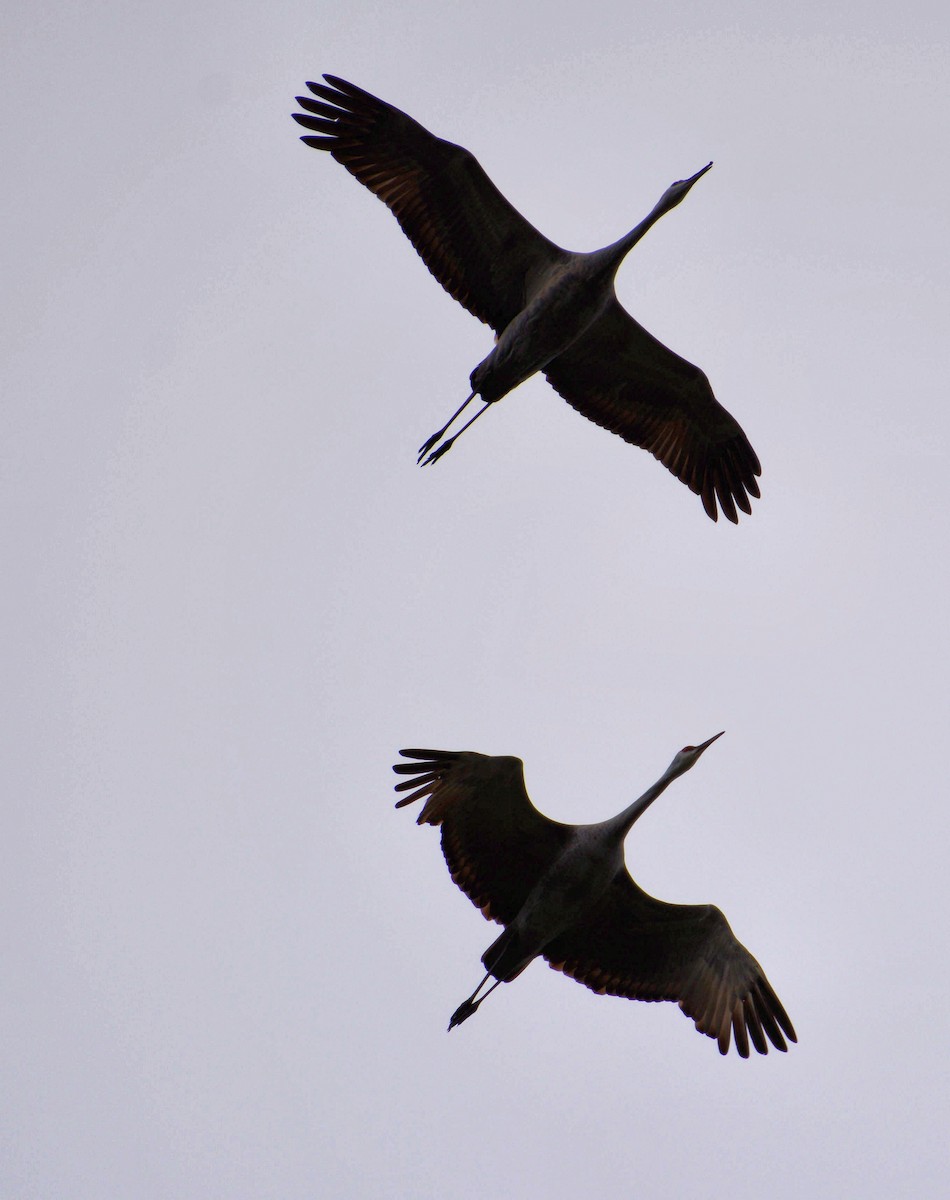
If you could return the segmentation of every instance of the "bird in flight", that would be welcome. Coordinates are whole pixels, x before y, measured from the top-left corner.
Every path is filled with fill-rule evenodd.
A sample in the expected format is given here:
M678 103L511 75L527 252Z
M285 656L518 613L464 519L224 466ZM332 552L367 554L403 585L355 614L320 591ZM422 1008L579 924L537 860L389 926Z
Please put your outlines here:
M614 818L596 824L570 825L550 820L533 806L526 792L521 759L466 752L408 749L399 753L412 762L395 764L394 772L412 777L396 785L396 792L411 790L395 807L425 799L418 824L442 825L441 844L452 879L486 917L506 927L481 957L486 976L450 1018L449 1030L468 1019L499 984L511 982L537 957L596 992L648 1001L675 1001L700 1032L717 1040L720 1053L727 1054L732 1036L740 1056L748 1058L751 1044L762 1055L770 1044L782 1052L797 1039L793 1026L758 962L734 936L722 912L715 906L670 904L651 897L636 884L626 869L622 844L632 826L674 779L688 771L721 733L698 745L683 747L657 782ZM478 997L490 977L495 981Z
M389 207L432 274L458 302L497 332L494 350L471 372L469 399L419 449L421 465L436 462L486 409L539 370L570 405L600 426L649 451L698 496L711 520L717 520L719 508L735 524L738 509L751 513L750 497L759 498L760 461L739 424L716 400L705 374L659 342L630 316L617 300L613 279L626 254L663 215L678 204L712 164L670 186L647 217L611 246L588 253L562 250L533 227L503 196L468 150L433 135L405 113L338 76L324 75L325 83L307 82L311 96L296 97L305 112L292 115L309 132L301 141L329 153ZM445 434L477 394L484 404L452 437Z

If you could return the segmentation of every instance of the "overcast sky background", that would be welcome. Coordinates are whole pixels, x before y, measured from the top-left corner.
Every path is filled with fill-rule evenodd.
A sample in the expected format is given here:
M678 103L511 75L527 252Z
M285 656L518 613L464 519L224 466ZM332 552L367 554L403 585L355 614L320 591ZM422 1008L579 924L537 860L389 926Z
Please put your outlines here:
M4 201L0 502L3 574L3 928L0 1194L12 1198L562 1197L601 1194L671 1197L942 1196L948 1164L947 484L948 30L939 4L478 3L169 3L154 11L114 3L15 5L2 56ZM538 377L504 400L435 469L417 470L414 451L460 402L492 335L433 282L385 208L329 158L299 144L292 97L324 70L354 80L475 153L501 189L548 237L574 250L602 247L638 222L669 184L715 159L715 167L631 255L617 281L622 301L655 335L702 368L761 456L763 498L737 527L708 521L698 500L650 457L582 420ZM533 801L550 816L579 823L611 816L657 778L679 746L728 731L633 831L626 858L641 885L664 900L717 903L768 973L800 1035L788 1055L725 1059L674 1007L600 998L537 963L448 1037L447 1018L480 978L479 956L496 934L448 879L435 832L392 810L395 751L414 745L521 755Z

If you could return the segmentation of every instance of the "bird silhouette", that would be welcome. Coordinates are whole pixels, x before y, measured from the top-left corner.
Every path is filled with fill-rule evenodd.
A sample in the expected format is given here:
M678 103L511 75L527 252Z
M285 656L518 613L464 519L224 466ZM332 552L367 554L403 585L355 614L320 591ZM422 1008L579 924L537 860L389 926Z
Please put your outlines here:
M751 1043L760 1054L767 1054L769 1042L783 1053L797 1038L790 1020L757 961L734 936L722 912L714 906L669 904L651 897L634 882L625 867L623 845L630 828L674 779L689 770L721 733L698 745L683 747L657 782L614 818L596 824L570 825L548 819L533 806L526 792L521 759L467 752L409 749L399 752L412 763L396 763L394 772L414 777L396 785L397 792L413 789L396 807L426 799L417 823L442 826L442 848L452 879L486 916L506 927L481 957L486 974L472 994L452 1014L449 1030L468 1019L499 983L512 981L537 957L596 992L648 1001L676 1001L700 1032L717 1040L721 1054L727 1054L732 1034L740 1057L748 1058ZM490 977L496 981L479 997Z
M470 374L471 393L446 424L422 444L418 460L424 465L436 462L486 409L536 372L542 371L557 392L585 417L651 453L701 498L706 513L716 521L719 507L730 521L738 522L736 507L749 514L751 497L759 497L760 462L739 424L716 400L704 372L661 344L629 315L617 299L612 281L624 257L661 216L677 205L712 164L670 186L646 218L611 246L589 253L569 252L549 241L504 198L469 151L433 135L405 113L341 78L324 74L325 83L307 82L311 95L296 97L305 112L292 114L311 133L301 139L309 146L327 151L389 207L433 275L458 302L497 332L495 348ZM450 438L445 434L477 394L485 405Z

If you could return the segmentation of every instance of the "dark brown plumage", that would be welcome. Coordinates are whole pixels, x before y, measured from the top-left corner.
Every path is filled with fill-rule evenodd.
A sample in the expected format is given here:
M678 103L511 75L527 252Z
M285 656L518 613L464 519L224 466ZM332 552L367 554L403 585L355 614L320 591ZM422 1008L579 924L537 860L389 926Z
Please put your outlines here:
M329 153L388 206L436 279L460 303L499 334L496 347L471 374L472 392L491 404L538 370L542 371L557 391L585 417L649 452L700 497L708 515L716 521L719 508L735 523L738 509L750 513L750 497L759 497L760 462L738 423L716 400L704 373L661 344L631 318L616 298L612 281L624 256L662 215L680 202L704 170L671 186L645 220L612 246L588 254L565 251L540 234L501 194L468 150L434 136L403 112L342 79L325 74L326 83L307 83L313 96L296 97L304 112L293 117L312 133L301 140ZM456 433L424 460L433 463L455 441ZM420 461L454 421L455 417L420 450Z
M631 878L624 864L623 842L631 826L672 780L690 768L715 738L697 746L684 747L654 786L615 818L594 825L574 826L550 820L533 806L526 792L521 759L431 750L402 750L401 755L417 761L395 764L394 772L411 777L395 788L409 793L396 807L425 799L418 823L442 826L442 848L452 879L487 917L506 927L482 958L487 976L453 1017L453 1026L468 1018L482 1001L474 999L490 975L498 982L511 982L536 956L598 993L649 1001L674 1001L726 1054L733 1035L739 1055L749 1057L750 1045L764 1055L770 1043L782 1052L797 1039L791 1022L756 959L736 940L721 910L711 905L673 905L648 896Z

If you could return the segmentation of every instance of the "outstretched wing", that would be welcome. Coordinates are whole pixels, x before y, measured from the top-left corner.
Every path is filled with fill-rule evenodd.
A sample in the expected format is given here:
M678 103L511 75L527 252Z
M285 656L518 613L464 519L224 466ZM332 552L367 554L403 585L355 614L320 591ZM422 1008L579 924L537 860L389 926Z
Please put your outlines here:
M590 917L553 940L543 953L550 965L599 993L649 1001L675 1000L700 1032L717 1039L721 1054L727 1054L732 1033L740 1056L749 1057L749 1039L760 1054L768 1053L766 1037L779 1051L787 1051L786 1039L798 1041L791 1022L758 963L734 936L722 912L711 905L689 906L664 903L644 893L625 871L620 873Z
M717 402L704 372L675 354L642 328L614 298L600 318L573 344L543 369L548 380L564 399L585 416L629 442L648 450L700 498L710 519L717 520L717 502L730 522L737 522L736 506L750 514L750 498L761 495L755 477L761 474L759 460L738 422Z
M563 252L526 221L496 188L472 154L461 147L434 136L406 114L341 78L323 75L329 86L308 81L307 86L317 99L298 96L297 101L307 112L293 114L298 123L320 136L303 136L305 144L327 151L389 207L436 280L470 312L500 332L525 305L527 290L535 273L566 257Z
M442 826L442 848L452 878L487 918L506 925L514 919L535 883L568 842L572 827L550 820L535 809L525 791L522 760L514 757L498 757L466 752L409 749L400 751L401 756L420 761L395 764L395 773L415 776L395 786L397 791L416 789L397 803L398 808L424 797L426 801L417 822Z

